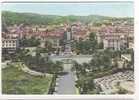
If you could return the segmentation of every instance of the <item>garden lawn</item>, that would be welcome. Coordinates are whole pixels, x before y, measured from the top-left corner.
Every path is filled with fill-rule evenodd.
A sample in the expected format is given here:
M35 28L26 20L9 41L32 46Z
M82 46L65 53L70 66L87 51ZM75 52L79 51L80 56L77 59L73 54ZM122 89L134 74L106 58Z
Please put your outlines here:
M9 67L8 67L4 69L2 69L2 93L5 94L45 94L43 93L47 94L49 90L50 85L52 81L52 75L46 76L33 76L27 73L23 72L20 68L12 66L11 66Z

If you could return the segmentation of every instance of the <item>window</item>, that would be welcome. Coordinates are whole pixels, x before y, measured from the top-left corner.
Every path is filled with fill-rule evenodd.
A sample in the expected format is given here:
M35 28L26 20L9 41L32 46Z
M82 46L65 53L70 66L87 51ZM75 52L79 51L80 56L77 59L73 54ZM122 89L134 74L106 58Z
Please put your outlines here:
M14 48L16 45L17 44L13 44Z
M13 41L14 44L16 41Z

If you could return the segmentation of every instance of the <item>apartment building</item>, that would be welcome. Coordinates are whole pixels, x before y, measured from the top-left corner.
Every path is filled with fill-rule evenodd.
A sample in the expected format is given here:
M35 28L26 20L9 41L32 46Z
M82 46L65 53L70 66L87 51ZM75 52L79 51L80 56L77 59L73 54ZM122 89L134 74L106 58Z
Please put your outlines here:
M122 33L117 34L119 33L113 33L105 35L103 41L104 49L110 48L111 49L115 50L119 50L128 48L128 45L127 36L123 35L121 35Z
M2 50L3 52L6 51L9 53L13 53L19 46L19 40L17 39L12 39L10 38L6 39L2 38Z

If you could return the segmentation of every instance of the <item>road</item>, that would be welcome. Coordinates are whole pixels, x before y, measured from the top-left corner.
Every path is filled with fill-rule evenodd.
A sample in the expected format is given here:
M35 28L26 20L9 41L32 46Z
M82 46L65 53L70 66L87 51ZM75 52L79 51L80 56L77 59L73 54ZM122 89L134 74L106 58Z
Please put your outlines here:
M68 72L65 74L58 77L60 78L57 78L56 89L56 94L76 94L75 81L75 77L76 79L75 75L71 70L72 64L64 64L64 72Z
M57 91L53 94L77 94L76 91L75 82L76 78L76 74L74 74L71 70L72 64L65 64L64 62L67 62L64 60L72 60L77 62L81 64L85 62L89 62L92 58L92 56L90 55L73 55L75 56L71 55L73 56L50 56L50 59L53 61L63 61L63 62L64 64L64 71L68 73L63 75L62 75L57 78L56 83L55 91Z

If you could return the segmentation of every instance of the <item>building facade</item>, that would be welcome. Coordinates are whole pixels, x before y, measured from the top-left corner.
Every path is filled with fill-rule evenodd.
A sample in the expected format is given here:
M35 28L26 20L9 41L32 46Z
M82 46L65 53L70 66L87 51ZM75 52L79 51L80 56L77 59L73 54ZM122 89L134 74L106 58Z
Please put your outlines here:
M17 39L4 39L3 37L2 42L2 50L5 51L9 52L10 53L14 52L19 46L19 40Z

